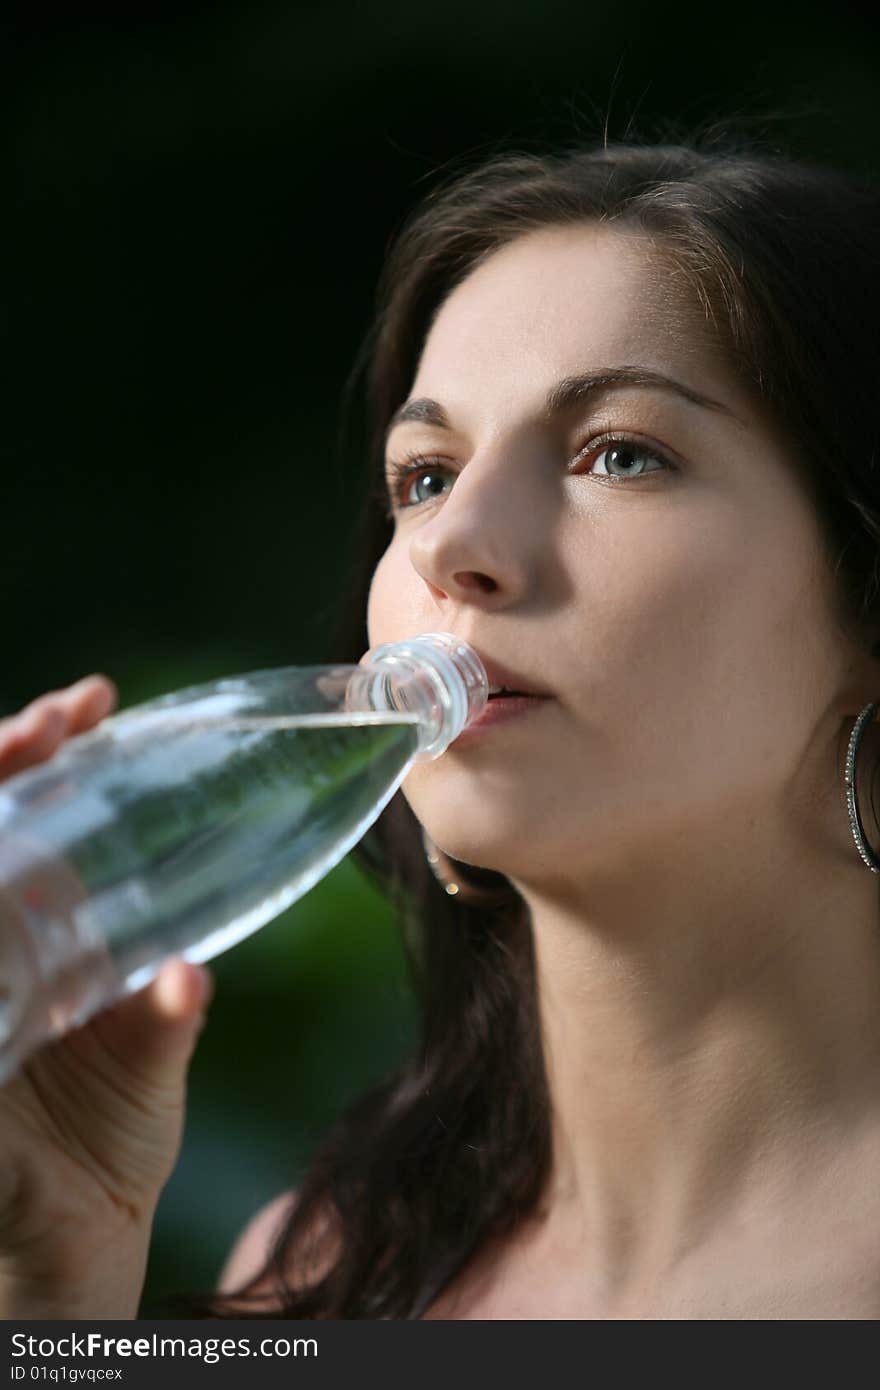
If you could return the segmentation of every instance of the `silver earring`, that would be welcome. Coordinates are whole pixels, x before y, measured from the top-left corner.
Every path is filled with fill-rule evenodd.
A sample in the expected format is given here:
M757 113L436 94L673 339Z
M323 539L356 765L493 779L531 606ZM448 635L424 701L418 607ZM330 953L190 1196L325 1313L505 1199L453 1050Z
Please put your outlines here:
M856 720L850 737L846 761L845 781L850 825L855 843L860 856L867 867L876 873L880 873L880 860L866 841L859 811L855 783L856 779L855 774L858 751L865 728L874 718L880 705L876 702L869 704L861 711Z
M460 869L453 869L452 863L448 856L436 846L423 826L422 838L426 859L434 876L446 893L462 902L485 907L496 906L509 901L513 890L506 881L500 886L483 886L473 882L467 882Z
M461 885L446 871L449 864L447 857L442 854L423 828L422 837L426 859L434 876L449 896L456 896L460 891Z

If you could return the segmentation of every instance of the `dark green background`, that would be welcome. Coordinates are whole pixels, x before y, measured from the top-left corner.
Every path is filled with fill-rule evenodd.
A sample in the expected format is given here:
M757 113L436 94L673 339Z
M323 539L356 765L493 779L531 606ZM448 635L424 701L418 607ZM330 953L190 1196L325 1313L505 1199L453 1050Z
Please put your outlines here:
M880 116L876 24L856 5L731 6L449 0L440 9L403 3L276 4L117 6L13 9L2 30L4 428L0 432L4 660L0 674L0 714L95 669L116 679L123 706L194 681L270 665L318 663L346 572L352 526L365 481L358 416L343 452L336 449L342 389L370 316L376 279L390 234L449 161L493 147L595 135L607 117L612 138L665 119L755 118L783 148L864 172L878 171ZM219 989L192 1070L189 1115L181 1161L160 1203L146 1296L212 1282L237 1231L258 1206L297 1180L315 1142L344 1102L401 1056L412 1038L413 1014L395 921L347 861L282 918L214 963Z

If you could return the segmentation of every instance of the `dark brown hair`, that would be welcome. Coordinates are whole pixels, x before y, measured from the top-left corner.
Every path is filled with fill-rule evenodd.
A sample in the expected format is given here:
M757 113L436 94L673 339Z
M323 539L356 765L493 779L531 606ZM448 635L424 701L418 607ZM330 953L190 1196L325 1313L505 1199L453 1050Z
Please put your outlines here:
M841 621L876 656L880 613L880 438L876 398L880 376L880 200L876 186L854 175L800 161L716 128L671 141L598 142L535 152L498 152L439 181L396 235L380 278L376 315L355 372L366 381L373 479L362 517L360 558L352 573L342 624L327 660L356 662L367 648L366 603L370 577L391 536L382 479L384 434L392 413L406 400L432 318L451 290L487 256L528 229L591 221L645 233L680 270L714 325L731 367L789 441L815 502L839 596ZM420 1316L446 1284L487 1241L511 1231L536 1204L550 1164L549 1100L538 1024L530 927L525 903L501 875L460 866L462 878L486 891L479 907L445 895L426 864L418 823L399 792L353 854L399 909L420 1008L421 1032L417 1050L400 1068L346 1110L313 1157L290 1216L259 1276L233 1295L174 1300L188 1315L312 1318L411 1318Z

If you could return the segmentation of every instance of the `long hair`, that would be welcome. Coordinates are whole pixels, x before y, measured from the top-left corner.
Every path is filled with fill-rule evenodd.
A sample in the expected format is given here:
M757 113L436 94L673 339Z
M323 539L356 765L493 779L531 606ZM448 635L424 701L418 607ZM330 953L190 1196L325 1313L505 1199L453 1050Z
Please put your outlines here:
M382 480L384 434L391 416L408 395L433 317L452 289L492 252L529 230L560 224L595 223L646 233L682 276L715 330L730 367L791 441L824 536L842 623L874 657L880 654L880 422L876 401L880 372L880 195L867 179L778 154L752 139L717 128L667 140L582 143L537 152L497 151L442 178L397 231L380 277L375 316L356 368L368 409L371 479L360 525L359 550L329 660L356 662L367 648L366 615L369 580L392 535ZM263 1269L246 1286L227 1295L178 1296L173 1303L192 1317L417 1318L485 1243L512 1231L537 1202L551 1165L550 1107L538 1018L530 924L525 902L502 875L460 866L462 877L485 891L479 906L447 896L426 863L419 824L399 791L352 854L397 908L420 1010L420 1034L412 1056L345 1110L316 1151Z

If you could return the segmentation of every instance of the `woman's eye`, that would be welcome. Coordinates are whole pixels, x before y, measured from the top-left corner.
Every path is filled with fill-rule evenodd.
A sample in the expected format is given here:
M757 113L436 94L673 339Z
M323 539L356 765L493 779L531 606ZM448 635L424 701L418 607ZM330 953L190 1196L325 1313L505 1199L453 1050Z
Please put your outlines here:
M433 466L426 468L413 470L411 477L411 483L408 490L408 497L412 504L429 501L442 494L444 486L444 473L448 471L441 466Z
M416 455L399 461L391 460L387 465L386 488L387 516L428 503L443 495L447 480L454 480L455 470L441 459ZM596 440L581 452L580 459L593 459L585 474L618 482L652 473L676 470L664 454L633 439L623 436ZM600 471L594 472L597 464L602 464Z
M663 455L634 441L616 440L610 442L606 441L597 449L591 450L593 462L587 472L591 473L596 464L604 460L603 469L592 476L605 476L617 479L642 476L647 472L657 472L658 468L649 468L648 464L653 461L661 470L671 468Z
M439 460L415 457L401 461L392 461L388 463L386 483L388 498L391 504L387 515L392 516L395 510L403 510L432 500L440 496L445 474L452 475L453 470Z

